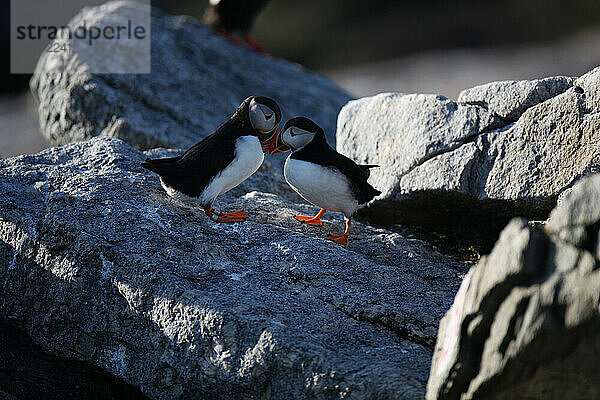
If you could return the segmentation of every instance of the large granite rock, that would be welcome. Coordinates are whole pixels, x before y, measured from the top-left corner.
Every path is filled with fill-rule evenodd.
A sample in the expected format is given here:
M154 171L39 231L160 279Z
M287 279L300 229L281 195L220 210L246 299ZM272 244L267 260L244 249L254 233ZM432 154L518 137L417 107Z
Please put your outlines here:
M458 103L476 105L483 107L491 113L501 118L503 122L512 122L517 120L527 109L554 97L564 92L568 89L573 86L574 78L561 76L534 80L492 82L464 90L458 96Z
M593 175L577 184L552 212L548 223L540 229L532 228L522 219L515 219L506 227L492 252L470 271L463 282L452 307L441 322L428 387L427 399L512 399L516 398L573 399L600 398L598 362L600 358L600 243L598 239L600 224L600 175Z
M39 101L39 117L42 134L53 144L64 144L100 136L117 137L141 149L158 147L186 148L212 132L231 115L242 101L250 95L264 95L274 98L280 104L285 119L301 115L310 117L326 129L330 143L335 144L335 119L341 107L350 99L348 95L323 76L308 71L296 64L260 54L238 46L189 18L167 16L157 9L152 9L151 31L152 57L150 74L96 74L89 72L103 60L95 60L92 52L84 63L76 51L42 54L31 82L32 91ZM87 7L70 22L77 27L85 20L88 26L104 26L101 21L110 21L128 13L143 12L142 6L134 2L119 1L108 3L101 7Z
M342 216L326 216L324 229L301 225L291 217L295 214L316 212L314 208L298 205L271 194L250 191L263 171L219 199L225 210L246 209L249 221L233 225L212 223L196 205L176 202L166 196L156 176L138 165L148 155L170 154L165 149L142 153L116 138L98 138L0 162L0 318L18 325L47 353L91 364L130 384L152 399L188 398L335 399L344 398L411 399L424 397L438 322L457 291L464 266L436 252L424 243L355 222L349 248L327 241L326 232L343 230Z
M600 164L600 67L576 79L560 77L528 82L504 82L489 84L463 92L460 97L466 103L457 103L439 96L387 94L353 101L343 108L338 118L337 149L359 162L380 164L381 168L373 170L371 183L384 193L372 203L366 214L387 221L424 223L472 224L500 230L511 217L524 216L534 219L545 219L554 205L559 194L584 175L597 171Z
M372 170L371 181L382 193L381 198L385 199L396 196L400 177L430 159L460 146L481 132L499 125L497 119L489 112L481 107L458 104L440 95L386 93L349 102L342 110L338 118L337 150L364 164L368 160L382 167Z

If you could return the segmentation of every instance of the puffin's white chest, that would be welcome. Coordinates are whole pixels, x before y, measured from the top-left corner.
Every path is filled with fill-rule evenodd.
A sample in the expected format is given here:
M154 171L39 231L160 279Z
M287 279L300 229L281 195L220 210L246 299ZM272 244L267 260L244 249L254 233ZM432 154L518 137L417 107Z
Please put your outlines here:
M284 167L284 176L289 185L301 196L310 203L327 210L343 212L349 218L358 208L358 202L353 195L348 180L342 173L337 170L308 162L294 159L288 157Z
M255 136L242 136L236 140L235 153L235 158L230 164L213 178L206 187L200 196L200 201L204 204L211 204L217 196L226 192L237 186L258 170L264 160L264 156L259 139Z

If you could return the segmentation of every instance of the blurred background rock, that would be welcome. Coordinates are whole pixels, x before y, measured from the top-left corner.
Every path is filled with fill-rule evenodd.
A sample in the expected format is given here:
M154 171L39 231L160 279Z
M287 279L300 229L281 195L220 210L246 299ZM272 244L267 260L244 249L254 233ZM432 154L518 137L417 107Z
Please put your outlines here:
M272 0L257 18L253 35L272 55L292 60L325 74L356 97L391 91L410 93L438 93L454 99L462 89L490 81L529 79L557 75L578 76L600 64L600 2L596 0L501 0L493 1L471 0L425 0L418 2L406 0ZM9 47L10 9L8 0L2 3L0 13L2 31L0 85L0 157L35 152L48 145L38 132L37 113L27 89L28 75L9 75ZM208 0L154 0L152 4L171 14L186 14L201 19Z

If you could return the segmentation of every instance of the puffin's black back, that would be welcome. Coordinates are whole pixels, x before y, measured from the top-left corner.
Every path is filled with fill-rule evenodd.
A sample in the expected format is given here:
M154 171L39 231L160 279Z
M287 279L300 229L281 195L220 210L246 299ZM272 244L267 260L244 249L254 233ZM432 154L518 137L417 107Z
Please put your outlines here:
M248 109L251 97L243 102L231 118L222 125L212 134L206 137L179 156L169 158L147 159L141 165L145 168L154 172L161 176L164 182L169 186L191 197L198 197L212 178L218 173L227 167L235 158L235 142L240 136L252 134L253 129L248 116Z
M205 25L215 30L225 29L231 32L236 32L247 33L250 29L256 15L266 4L269 0L222 0L215 5L209 5L205 12L203 19Z
M290 158L309 162L331 168L336 168L348 178L352 192L360 204L366 203L381 193L370 185L367 181L369 174L369 168L375 166L359 166L352 160L331 148L327 142L323 131L320 127L312 141L301 149L291 154Z

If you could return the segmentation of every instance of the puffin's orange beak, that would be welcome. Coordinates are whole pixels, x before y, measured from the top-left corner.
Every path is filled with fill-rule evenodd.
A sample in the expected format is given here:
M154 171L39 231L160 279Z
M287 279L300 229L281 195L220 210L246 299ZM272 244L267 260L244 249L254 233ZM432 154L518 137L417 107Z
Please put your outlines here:
M288 144L284 142L280 135L278 131L274 137L274 139L272 147L270 151L271 156L272 155L286 152L292 148L288 145Z

